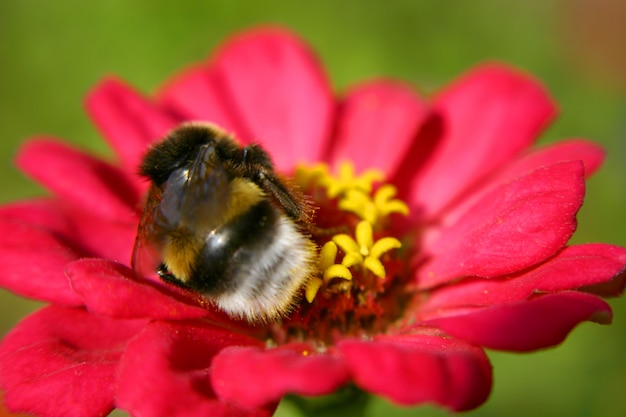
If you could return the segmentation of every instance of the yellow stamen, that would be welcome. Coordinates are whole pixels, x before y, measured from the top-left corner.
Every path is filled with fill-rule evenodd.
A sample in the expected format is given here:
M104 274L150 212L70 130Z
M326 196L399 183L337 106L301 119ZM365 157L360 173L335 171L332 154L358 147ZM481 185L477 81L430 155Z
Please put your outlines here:
M373 245L373 231L372 227L370 223L366 221L362 221L357 224L355 231L356 240L359 246L360 254L365 257L369 255L369 250Z
M321 271L324 271L334 264L335 264L335 261L338 249L336 244L332 241L328 241L330 242L326 242L320 251L319 266Z
M360 249L359 247L353 238L346 234L340 234L333 236L332 241L338 246L347 254L351 253L355 253L360 254Z
M371 200L368 194L362 190L356 189L347 190L343 198L339 202L339 208L343 210L356 212L361 210L361 206L370 202Z
M345 195L340 199L338 205L339 209L345 211L353 213L362 219L374 224L377 219L376 209L371 200L369 194L361 190L355 189L346 191Z
M385 237L380 239L371 247L370 252L370 256L377 259L381 257L382 255L390 250L399 248L401 247L401 243L398 239L390 237Z
M359 185L356 187L366 191L371 192L373 183L382 181L384 179L384 175L381 170L369 169L364 172L361 176L357 178L357 184Z
M330 176L329 172L329 168L327 164L322 163L318 163L311 166L298 165L295 172L295 180L297 184L304 189L317 182L322 182L327 181L327 177Z
M320 291L327 289L332 292L345 292L349 297L355 268L362 274L368 271L375 276L384 279L387 273L381 258L387 252L401 247L400 241L392 237L383 237L375 242L374 231L381 232L386 226L385 218L393 213L408 215L409 210L407 204L396 198L397 190L394 186L387 184L380 185L374 194L374 184L383 180L383 173L378 170L367 170L356 176L355 167L351 162L343 162L338 167L335 175L331 174L328 165L321 163L310 166L300 166L296 169L295 180L304 189L319 190L331 199L337 198L337 206L342 211L355 214L360 220L351 234L341 233L334 236L322 246L319 254L318 265L321 275L311 279L305 289L305 297L311 303ZM336 263L339 248L343 254L342 262Z
M305 289L305 296L308 302L310 303L314 300L322 285L335 278L347 280L352 280L352 274L347 267L342 264L336 264L335 261L338 250L337 245L332 241L330 241L325 243L320 251L319 260L319 269L323 275L323 280L318 277L315 277L309 280Z
M351 162L347 161L345 161L340 164L339 169L339 178L342 180L352 180L355 176L355 170L354 166Z
M363 265L375 275L381 279L386 277L386 272L384 266L380 260L372 257L367 257L364 261Z
M332 265L324 271L324 282L327 282L332 279L336 278L340 278L346 280L352 280L352 273L348 269L348 268L343 265L339 264Z
M379 215L386 216L392 213L398 213L406 216L409 212L408 205L399 199L393 199L397 193L397 188L389 184L385 184L378 189L374 197L373 202L379 213Z
M362 264L363 262L363 258L359 253L355 252L348 252L344 257L342 261L342 265L348 268L349 268L355 265Z
M392 213L396 213L408 215L409 211L408 206L401 200L393 198L397 192L396 188L387 184L380 187L375 194L373 198L367 193L358 189L353 189L346 191L344 195L340 200L338 205L341 210L351 212L374 225L378 224L380 221Z
M359 189L369 194L372 191L373 183L380 181L384 178L384 174L378 170L368 170L359 176L355 176L355 170L354 165L350 162L347 161L340 164L339 169L338 177L334 177L328 176L323 179L321 183L327 188L327 194L329 198L334 198L339 196L352 189Z
M361 221L356 227L355 232L356 240L345 234L334 235L333 240L345 253L342 265L347 268L361 264L365 268L380 278L384 278L386 274L385 268L379 258L385 253L393 249L401 247L401 243L398 239L391 237L385 237L374 242L372 225L366 221Z
M323 282L322 280L316 277L310 279L305 289L305 296L308 302L312 303L316 296Z

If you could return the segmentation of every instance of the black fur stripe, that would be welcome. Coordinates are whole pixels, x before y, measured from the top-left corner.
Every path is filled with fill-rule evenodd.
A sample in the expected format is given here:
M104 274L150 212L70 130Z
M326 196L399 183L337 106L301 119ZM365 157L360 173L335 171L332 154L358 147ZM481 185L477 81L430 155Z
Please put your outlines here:
M207 295L215 295L236 290L239 284L240 275L238 271L241 266L249 268L251 263L255 262L259 250L270 245L274 237L278 218L278 214L269 201L265 200L258 203L222 227L217 229L209 235L195 262L195 269L188 283L189 287Z

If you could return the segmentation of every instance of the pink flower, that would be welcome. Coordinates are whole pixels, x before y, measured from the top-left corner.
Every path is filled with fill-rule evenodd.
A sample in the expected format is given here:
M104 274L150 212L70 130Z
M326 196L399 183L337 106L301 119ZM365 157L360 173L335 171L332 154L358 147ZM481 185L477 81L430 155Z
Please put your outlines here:
M403 83L377 80L357 85L336 101L320 67L304 45L288 32L266 29L244 33L228 41L209 62L192 67L171 81L153 98L145 98L118 80L105 80L88 96L87 110L119 158L111 164L50 138L37 138L25 144L16 161L22 170L51 191L54 196L7 205L0 209L0 259L3 266L2 286L18 294L52 304L24 319L4 339L0 347L0 382L8 408L44 416L69 415L95 416L106 414L116 407L143 416L270 415L283 394L318 395L330 393L350 382L365 390L408 406L432 401L453 410L469 410L486 401L492 385L491 367L483 348L526 352L559 344L580 321L611 322L611 309L601 297L620 295L624 287L625 249L601 243L568 246L585 192L585 179L601 166L603 150L586 140L574 139L537 149L529 149L538 134L554 116L555 108L542 88L525 74L498 64L479 66L428 100ZM376 205L373 220L354 232L362 259L349 262L351 236L332 237L344 258L330 278L308 286L300 310L276 324L253 324L231 319L187 291L137 275L129 265L147 183L134 174L147 147L185 120L207 120L235 134L242 144L259 141L273 158L277 170L291 176L298 167L322 161L337 169L345 159L351 161L357 173L369 172L375 189L399 191L384 201L392 215ZM330 184L320 208L342 219L373 216L363 207L341 212L331 206L338 198L349 206L362 197L341 197L340 181L327 172ZM381 256L373 246L384 236L392 237ZM351 270L352 282L340 275Z

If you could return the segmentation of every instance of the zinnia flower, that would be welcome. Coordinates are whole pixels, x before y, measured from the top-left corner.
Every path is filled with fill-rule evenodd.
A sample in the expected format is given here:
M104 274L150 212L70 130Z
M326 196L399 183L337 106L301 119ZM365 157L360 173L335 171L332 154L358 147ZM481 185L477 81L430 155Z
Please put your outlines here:
M555 108L544 90L526 74L499 64L479 66L427 100L403 83L379 79L355 86L336 100L319 65L299 39L282 30L261 29L231 38L209 61L190 68L167 83L154 97L144 97L117 79L104 80L87 98L87 110L118 158L111 163L77 150L53 138L37 138L24 145L17 158L18 167L53 193L51 197L9 204L0 209L0 283L17 294L50 303L18 324L0 345L0 382L8 409L44 416L74 415L103 416L116 407L143 416L270 415L284 394L325 395L349 384L404 405L436 403L452 410L470 410L487 400L493 376L484 348L526 352L559 344L582 321L611 322L611 308L601 297L620 295L624 285L625 249L605 244L568 245L585 192L585 179L600 167L604 152L592 142L575 139L536 149L530 148L538 134L555 115ZM243 144L260 143L272 157L276 169L305 191L318 210L310 235L319 249L319 274L306 284L294 312L275 322L248 322L229 317L194 294L135 272L129 265L148 183L135 174L148 147L185 121L208 121L232 133Z

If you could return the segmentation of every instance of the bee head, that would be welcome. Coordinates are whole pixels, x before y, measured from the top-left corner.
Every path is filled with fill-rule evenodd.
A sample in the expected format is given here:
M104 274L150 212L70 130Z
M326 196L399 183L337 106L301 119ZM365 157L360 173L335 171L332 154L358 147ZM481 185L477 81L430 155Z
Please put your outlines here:
M226 135L222 131L205 124L196 124L190 123L185 124L169 133L164 140L154 145L146 154L143 159L139 169L139 174L150 179L155 185L162 186L167 180L173 171L184 166L191 165L196 158L201 147L214 143L220 137Z

